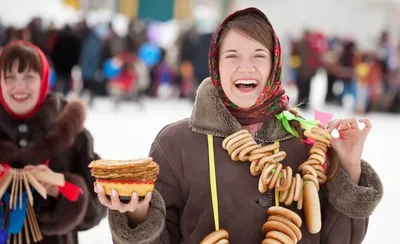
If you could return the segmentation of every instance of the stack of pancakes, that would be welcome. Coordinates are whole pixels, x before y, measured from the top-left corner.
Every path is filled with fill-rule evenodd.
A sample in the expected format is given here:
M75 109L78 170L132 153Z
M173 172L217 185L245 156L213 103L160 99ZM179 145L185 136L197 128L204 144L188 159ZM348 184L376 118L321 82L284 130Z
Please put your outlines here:
M117 191L121 200L129 200L133 193L136 192L140 198L144 196L149 192L154 191L154 185L159 173L159 165L154 162L152 158L143 158L145 159L127 160L98 160L94 161L88 166L91 170L92 176L96 178L96 184L103 186L106 195L111 195L113 189Z

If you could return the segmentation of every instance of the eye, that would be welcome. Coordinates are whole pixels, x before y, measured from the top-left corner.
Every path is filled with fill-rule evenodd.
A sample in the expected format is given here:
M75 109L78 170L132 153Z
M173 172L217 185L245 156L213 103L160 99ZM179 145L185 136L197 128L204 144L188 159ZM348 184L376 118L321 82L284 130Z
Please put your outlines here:
M256 54L255 57L258 58L266 58L266 55L260 54Z
M237 55L233 54L229 54L231 55L227 55L225 58L229 59L232 58L237 58Z
M16 79L17 78L13 75L6 75L5 78L6 83L13 83Z

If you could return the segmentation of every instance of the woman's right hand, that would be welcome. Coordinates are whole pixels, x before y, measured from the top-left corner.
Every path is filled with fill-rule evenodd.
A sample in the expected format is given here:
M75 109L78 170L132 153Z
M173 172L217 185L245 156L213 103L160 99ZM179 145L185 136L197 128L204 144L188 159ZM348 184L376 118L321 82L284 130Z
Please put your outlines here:
M113 190L111 200L106 197L105 192L102 186L98 185L94 185L94 191L97 193L100 203L110 209L120 211L118 212L124 213L128 212L135 220L140 222L141 218L146 216L149 208L149 204L151 199L151 193L147 193L143 200L139 201L137 193L133 193L131 197L131 201L126 204L120 202L119 196L117 191Z

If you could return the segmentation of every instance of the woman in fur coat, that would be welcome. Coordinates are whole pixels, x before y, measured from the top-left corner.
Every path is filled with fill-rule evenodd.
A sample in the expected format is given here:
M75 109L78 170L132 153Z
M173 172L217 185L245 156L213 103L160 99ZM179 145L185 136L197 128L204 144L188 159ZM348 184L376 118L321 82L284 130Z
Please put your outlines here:
M29 42L23 41L15 41L4 47L0 55L0 69L1 75L0 92L0 180L11 168L18 169L24 169L32 174L42 171L52 171L63 174L66 182L64 187L41 183L47 191L47 199L42 198L37 191L33 191L33 208L43 239L40 243L49 244L78 244L78 231L87 230L99 224L106 213L106 208L99 203L96 195L91 191L94 181L87 166L91 161L100 158L93 150L93 140L90 133L84 128L85 110L83 103L76 101L68 102L59 96L48 93L49 85L49 65L41 50ZM10 210L8 202L4 199L11 191L11 185L1 199L0 210L6 214L0 215L0 237L10 240L14 235L7 236L17 221L7 214ZM25 236L22 243L27 243Z
M324 243L335 244L342 243L360 244L366 235L369 218L382 198L383 188L379 177L371 166L361 158L364 143L371 128L369 120L343 119L333 120L322 129L315 123L312 128L324 132L326 144L315 144L323 148L316 158L326 157L326 163L310 159L310 145L306 143L307 133L314 130L305 128L306 121L288 108L288 98L281 86L281 52L279 40L266 16L259 9L249 8L234 13L226 18L214 34L209 53L210 77L204 80L198 89L191 117L166 126L157 136L151 147L150 156L160 165L160 172L154 192L138 203L135 193L130 203L122 205L116 193L109 201L104 195L104 189L96 187L100 201L110 209L108 217L114 244L147 243L177 244L181 243L196 244L226 243L239 244L281 243L318 244ZM266 187L263 182L273 177L277 182L280 167L286 170L281 177L296 175L297 200L293 202L294 184L283 184L290 187L288 200L280 201L285 198L282 190L273 191L274 185ZM263 169L259 164L252 168L254 162L258 163L255 156L269 157L275 142L279 142L279 151L285 155L283 160L269 158ZM314 164L321 178L309 182L298 167L306 162ZM264 225L277 208L287 217L299 216L294 223L280 216L275 216L275 225L281 232L272 231L272 226ZM298 184L314 188L314 196L304 194L304 203L302 209L297 205L302 189ZM226 139L240 130L243 134L224 145ZM340 133L337 139L326 135L336 129ZM316 215L307 214L304 208L315 207ZM214 234L215 240L201 242L210 234ZM267 177L260 179L257 168L259 173L267 171ZM365 123L365 129L358 128L358 122ZM310 165L306 170L318 174ZM250 154L256 147L259 153ZM328 170L323 169L322 165L327 165ZM240 155L233 155L241 149ZM310 222L310 216L316 217Z

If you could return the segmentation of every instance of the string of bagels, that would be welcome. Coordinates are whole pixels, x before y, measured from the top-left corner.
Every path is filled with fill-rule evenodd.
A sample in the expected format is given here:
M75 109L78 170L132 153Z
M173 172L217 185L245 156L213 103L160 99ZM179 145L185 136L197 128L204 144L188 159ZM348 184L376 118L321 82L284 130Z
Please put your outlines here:
M326 154L332 137L328 131L317 126L308 131L304 131L304 136L310 140L314 141L314 145L310 148L308 160L301 164L296 173L291 167L282 165L282 163L286 157L286 152L280 150L279 140L270 145L262 146L257 143L248 130L241 130L231 135L224 139L222 145L223 149L227 151L233 161L250 162L250 174L259 178L258 190L263 194L269 189L275 189L275 206L270 207L267 211L268 217L266 222L262 227L262 232L266 235L261 244L278 243L294 244L301 240L302 234L300 229L302 225L302 219L297 213L280 205L280 203L289 206L296 202L298 211L304 209L306 226L308 231L313 234L320 232L322 224L319 197L318 193L320 186L328 180L325 172ZM229 235L227 231L218 227L214 231L202 240L201 244L229 244ZM214 215L216 214L217 203L216 196L212 196ZM210 165L210 172L215 170L214 165ZM216 188L210 191L216 195ZM219 216L214 216L216 223Z

